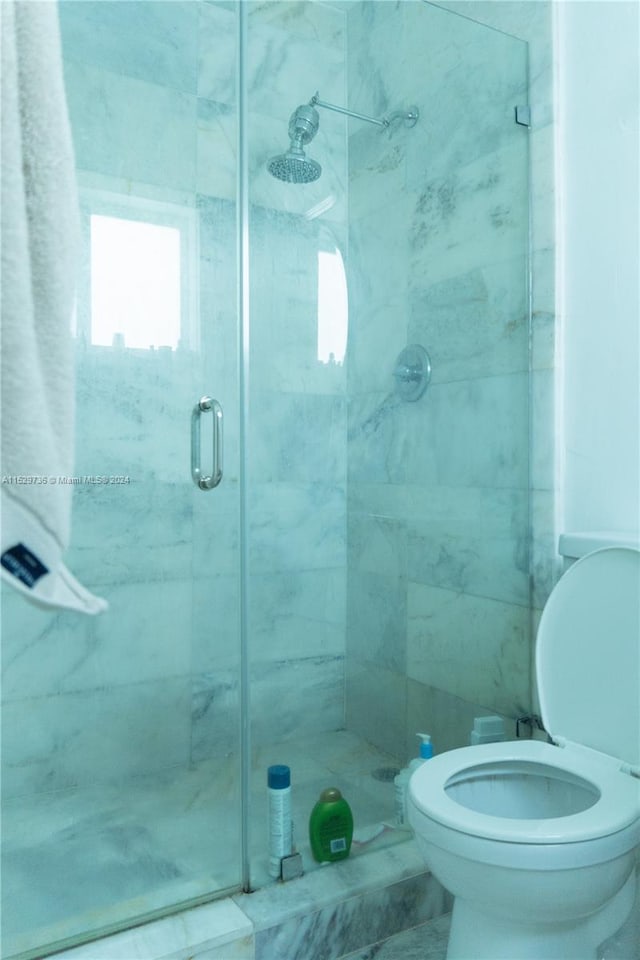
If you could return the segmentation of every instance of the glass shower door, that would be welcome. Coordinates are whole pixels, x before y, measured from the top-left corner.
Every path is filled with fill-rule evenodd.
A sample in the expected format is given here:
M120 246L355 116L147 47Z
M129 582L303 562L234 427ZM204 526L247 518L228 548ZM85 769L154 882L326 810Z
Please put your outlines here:
M347 592L348 345L351 295L347 288L349 252L348 120L339 112L320 110L316 134L305 141L304 121L312 95L341 107L348 106L348 15L331 3L246 3L248 26L249 210L251 319L247 491L248 507L248 632L253 776L251 851L252 883L267 883L266 772L270 763L290 766L295 841L305 872L317 867L309 848L308 825L310 812L324 787L338 787L352 807L357 825L353 853L365 851L371 838L394 839L382 822L393 816L393 782L387 773L398 760L345 727ZM295 153L300 128L308 163ZM296 130L290 120L294 112L304 123ZM300 180L286 172L297 163Z
M364 114L416 101L421 115L415 127L385 135L367 125L353 126L349 141L349 281L351 312L349 348L347 727L400 757L401 766L418 753L417 731L431 732L436 753L469 744L475 716L502 715L507 738L515 737L514 716L532 710L529 573L530 503L529 129L516 121L516 107L528 104L528 50L525 42L473 21L475 4L464 17L433 4L410 0L404 3L366 3L349 5L350 105ZM424 395L409 402L394 388L397 357L410 343L424 347L431 359L431 380ZM380 705L372 718L370 702Z
M83 264L74 329L77 399L72 547L66 561L88 587L109 602L109 610L97 618L38 610L3 588L2 769L3 807L3 957L36 957L56 944L72 943L240 885L238 418L235 225L236 10L225 3L63 3L60 7L65 77L75 147L83 233ZM216 489L202 490L191 477L191 420L193 408L208 394L222 404L224 437L223 477ZM201 412L201 463L204 474L213 472L212 412Z
M265 791L268 764L289 764L298 844L306 871L315 868L308 841L308 817L323 787L337 786L352 805L355 821L353 856L408 836L395 822L394 777L418 751L417 731L432 732L437 752L468 744L474 717L500 714L513 737L513 719L530 701L529 500L528 130L515 122L515 107L528 101L527 44L423 0L394 3L248 3L249 214L251 313L249 449L247 478L249 562L249 652L253 754L253 881L266 882ZM410 344L425 348L433 364L429 388L411 399L396 389L399 357ZM415 104L420 115L415 123L403 120ZM317 118L308 110L317 92Z

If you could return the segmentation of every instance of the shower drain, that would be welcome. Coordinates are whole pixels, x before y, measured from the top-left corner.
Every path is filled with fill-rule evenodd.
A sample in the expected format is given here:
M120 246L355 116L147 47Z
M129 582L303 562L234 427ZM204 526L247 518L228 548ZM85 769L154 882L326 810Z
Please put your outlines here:
M378 781L387 782L392 782L399 773L401 769L391 766L381 767L371 770L371 776Z

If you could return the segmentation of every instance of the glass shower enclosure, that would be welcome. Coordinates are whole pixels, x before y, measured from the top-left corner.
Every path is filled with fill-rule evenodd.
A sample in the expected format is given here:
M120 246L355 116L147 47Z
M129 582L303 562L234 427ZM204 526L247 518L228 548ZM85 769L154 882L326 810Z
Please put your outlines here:
M437 752L467 743L474 716L498 713L508 719L530 706L528 179L528 129L515 121L515 108L527 103L527 45L422 0L392 3L256 2L60 2L66 89L74 138L84 243L74 330L77 400L73 535L67 563L110 607L97 618L38 610L2 587L3 960L34 958L168 912L267 882L266 767L275 762L291 766L297 843L306 872L314 868L305 829L321 789L337 785L353 807L356 826L353 856L408 836L394 824L393 776L417 750L416 731L431 731ZM268 172L269 160L290 150L289 118L315 96L360 117L317 106L319 129L303 149L323 170L305 184L282 181ZM213 473L213 423L219 424L222 479L207 491L192 480L192 419L199 423L202 472ZM419 374L399 355L415 344L430 358L430 382L418 398L405 395ZM416 106L418 122L372 123ZM223 417L199 406L205 396L219 402ZM90 482L106 475L127 478L120 485Z

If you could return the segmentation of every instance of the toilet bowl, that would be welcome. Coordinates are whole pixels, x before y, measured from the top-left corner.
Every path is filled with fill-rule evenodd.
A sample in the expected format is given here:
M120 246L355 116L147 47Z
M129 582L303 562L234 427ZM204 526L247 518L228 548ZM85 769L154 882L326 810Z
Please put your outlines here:
M536 668L542 717L553 742L530 740L473 745L437 756L414 772L409 785L408 812L418 843L432 872L455 897L447 959L457 960L596 960L598 945L624 923L635 898L635 859L640 841L640 550L615 547L593 552L569 568L551 594L540 623L536 652Z

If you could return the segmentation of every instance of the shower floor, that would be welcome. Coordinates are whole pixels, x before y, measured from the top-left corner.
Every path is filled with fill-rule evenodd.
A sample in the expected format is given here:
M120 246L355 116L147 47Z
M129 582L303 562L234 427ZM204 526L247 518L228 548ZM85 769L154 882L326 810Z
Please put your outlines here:
M103 785L15 799L4 803L2 829L2 956L6 958L94 930L103 929L220 890L238 887L240 875L240 837L239 760L231 756L203 762L188 770L174 769L116 787ZM307 831L309 813L323 787L337 786L352 806L355 824L353 856L405 838L408 834L393 827L394 787L392 780L381 779L398 761L345 730L254 749L249 831L253 886L258 887L270 881L267 872L267 815L266 768L276 762L291 766L294 829L305 872L318 868L310 854Z

